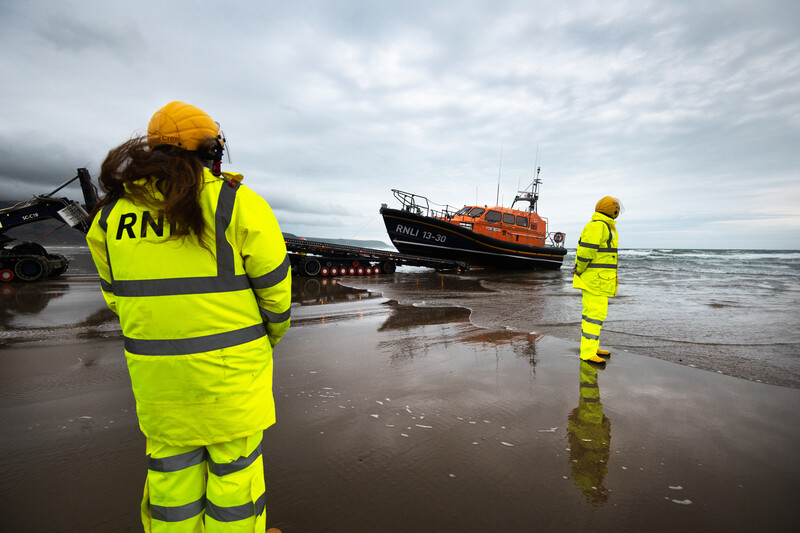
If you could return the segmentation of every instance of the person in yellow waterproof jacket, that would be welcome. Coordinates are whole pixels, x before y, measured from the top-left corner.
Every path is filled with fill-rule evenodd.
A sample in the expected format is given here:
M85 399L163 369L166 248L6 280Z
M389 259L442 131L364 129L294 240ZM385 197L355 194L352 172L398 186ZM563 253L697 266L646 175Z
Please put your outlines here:
M226 140L219 127L206 112L182 102L171 102L153 114L146 136L135 138L110 151L101 168L99 181L104 194L97 205L87 240L101 279L101 291L110 309L118 313L140 427L146 438L148 469L141 510L145 532L264 531L266 495L261 443L264 430L276 421L272 389L273 349L290 326L291 289L290 265L280 227L266 200L241 183L242 175L219 171Z
M582 290L582 309L580 359L603 367L610 356L610 351L599 348L600 331L607 316L608 298L616 296L618 284L617 270L618 262L618 238L615 221L623 209L622 205L618 199L608 196L597 202L591 221L585 226L579 238L573 272L573 287Z

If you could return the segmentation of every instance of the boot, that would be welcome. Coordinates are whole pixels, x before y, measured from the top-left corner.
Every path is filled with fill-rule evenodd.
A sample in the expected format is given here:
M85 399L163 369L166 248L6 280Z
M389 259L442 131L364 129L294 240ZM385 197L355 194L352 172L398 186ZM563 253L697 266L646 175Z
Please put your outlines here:
M606 360L605 360L595 355L587 359L582 359L582 361L594 367L599 368L605 368L606 364Z
M597 355L608 359L611 355L610 351L598 348L596 352Z

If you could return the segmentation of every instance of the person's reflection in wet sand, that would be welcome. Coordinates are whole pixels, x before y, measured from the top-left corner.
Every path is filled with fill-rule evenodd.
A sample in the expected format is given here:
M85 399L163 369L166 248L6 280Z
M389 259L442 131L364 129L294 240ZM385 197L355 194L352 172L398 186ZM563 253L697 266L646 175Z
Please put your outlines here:
M611 422L603 413L598 382L597 369L587 362L580 362L579 405L569 414L567 423L569 447L569 457L573 481L578 489L584 494L588 502L596 506L604 504L608 498L607 491L603 485L608 466L611 431Z

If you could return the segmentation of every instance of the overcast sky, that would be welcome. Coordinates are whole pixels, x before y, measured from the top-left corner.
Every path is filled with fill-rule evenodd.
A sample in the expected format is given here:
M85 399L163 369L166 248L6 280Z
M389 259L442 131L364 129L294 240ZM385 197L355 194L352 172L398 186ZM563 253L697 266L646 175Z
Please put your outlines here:
M382 202L397 207L391 188L422 194L440 205L495 204L499 177L501 203L509 205L517 189L530 185L537 163L542 167L539 213L549 219L549 230L567 232L567 245L573 248L599 197L619 196L626 209L618 221L621 248L800 248L800 2L794 0L473 1L271 1L245 2L0 0L0 72L0 199L25 199L48 192L86 166L95 177L108 150L135 135L144 134L151 115L170 100L181 100L200 107L222 124L233 159L222 168L244 173L245 183L269 200L284 231L303 236L389 240L378 211Z

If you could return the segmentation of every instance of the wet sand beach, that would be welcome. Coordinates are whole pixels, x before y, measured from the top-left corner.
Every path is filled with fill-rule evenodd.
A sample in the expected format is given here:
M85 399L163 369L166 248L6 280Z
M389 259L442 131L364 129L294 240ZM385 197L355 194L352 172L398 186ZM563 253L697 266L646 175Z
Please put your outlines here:
M423 307L389 300L378 293L331 284L308 287L300 279L294 299L292 328L275 351L275 389L278 423L265 432L268 525L289 533L332 532L593 531L796 531L800 525L794 508L800 471L799 390L749 381L622 351L615 351L606 370L581 372L576 343L537 334L475 327L468 310L458 307ZM95 277L77 275L61 281L29 286L3 286L0 320L0 450L3 474L0 480L0 515L4 531L116 532L141 531L138 511L145 471L144 438L139 432L117 324L105 310Z

